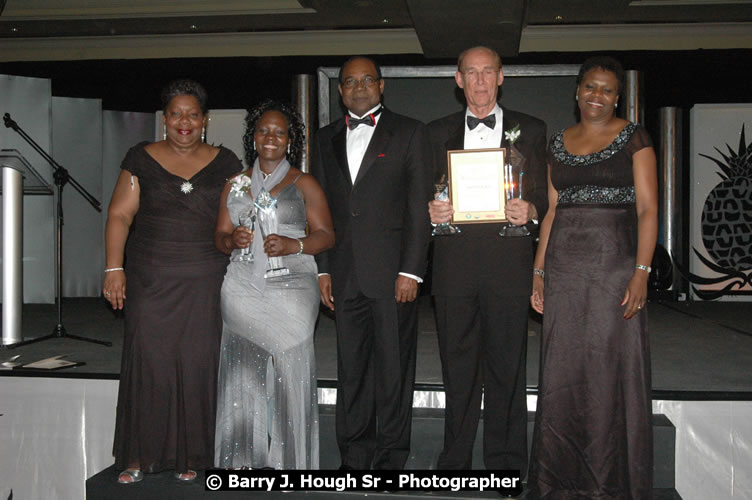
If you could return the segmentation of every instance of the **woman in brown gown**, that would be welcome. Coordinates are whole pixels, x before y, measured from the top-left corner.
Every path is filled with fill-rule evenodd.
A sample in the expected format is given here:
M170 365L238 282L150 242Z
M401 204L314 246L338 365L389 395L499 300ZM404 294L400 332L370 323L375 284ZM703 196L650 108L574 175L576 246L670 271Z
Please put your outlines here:
M190 80L179 80L168 85L162 93L165 140L149 144L143 142L131 148L124 159L109 209L106 227L106 265L103 292L115 309L125 308L125 334L117 408L114 448L120 483L140 482L144 473L174 470L177 478L184 481L195 480L196 470L211 467L214 450L214 431L218 359L221 334L220 289L227 260L214 246L214 229L221 191L226 181L242 169L239 159L226 148L210 146L202 141L207 118L206 93L200 85Z
M591 58L584 63L579 73L576 97L581 118L577 124L553 136L549 149L549 209L541 226L540 241L535 260L532 306L543 315L541 373L528 486L543 499L597 498L602 499L652 499L652 446L650 361L646 306L648 274L657 235L657 182L655 153L644 128L615 116L624 72L618 62L610 58Z

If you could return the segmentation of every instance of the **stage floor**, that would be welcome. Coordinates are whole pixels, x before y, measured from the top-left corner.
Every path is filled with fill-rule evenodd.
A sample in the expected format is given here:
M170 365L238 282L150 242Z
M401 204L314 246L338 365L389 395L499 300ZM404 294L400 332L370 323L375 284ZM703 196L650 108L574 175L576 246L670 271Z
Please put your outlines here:
M652 357L654 399L752 400L752 314L752 305L742 302L670 302L652 301L648 307ZM123 318L111 310L106 302L98 298L70 298L63 300L63 325L68 334L113 342L112 347L66 338L56 338L0 351L0 362L19 354L18 360L26 363L53 356L66 355L66 359L81 361L86 365L40 374L47 376L118 379L123 340ZM416 385L441 387L442 379L433 311L430 297L421 297ZM321 313L316 331L315 342L319 382L323 386L330 386L336 378L336 348L334 320ZM23 306L23 336L27 340L49 334L57 326L57 307L51 304L28 304ZM530 391L534 392L537 385L540 330L540 317L531 312L529 325L527 383ZM33 375L40 372L0 369L0 375Z

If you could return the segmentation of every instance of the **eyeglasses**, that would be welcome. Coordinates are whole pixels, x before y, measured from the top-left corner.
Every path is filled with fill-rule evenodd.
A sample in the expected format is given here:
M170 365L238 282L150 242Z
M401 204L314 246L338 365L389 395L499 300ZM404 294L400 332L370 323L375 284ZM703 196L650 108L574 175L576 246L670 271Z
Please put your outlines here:
M370 76L366 76L361 79L348 78L342 82L342 86L348 89L353 89L361 85L365 88L369 88L375 85L381 78L374 78Z

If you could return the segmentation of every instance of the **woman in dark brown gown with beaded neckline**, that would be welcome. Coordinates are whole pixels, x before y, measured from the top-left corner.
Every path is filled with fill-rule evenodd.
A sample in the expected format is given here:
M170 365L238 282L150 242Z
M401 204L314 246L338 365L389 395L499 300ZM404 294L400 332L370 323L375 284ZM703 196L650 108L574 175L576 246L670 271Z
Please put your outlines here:
M197 476L196 470L210 468L213 462L217 372L221 332L220 289L227 260L214 246L214 229L221 191L226 180L241 170L241 164L236 155L226 148L210 146L203 141L203 131L207 121L206 93L200 85L190 80L178 80L168 85L162 93L165 140L149 144L143 142L130 149L123 161L108 213L106 228L106 265L103 293L115 309L125 308L125 332L117 409L114 448L120 483L134 483L143 479L143 473L175 470L175 476L182 481L192 481Z
M585 61L578 76L576 97L581 118L577 124L553 136L549 149L549 209L541 226L540 241L535 260L532 307L543 315L540 380L528 486L542 499L652 499L652 446L650 361L646 306L648 274L657 236L657 180L655 155L649 136L641 126L614 116L624 75L620 64L612 58L598 57Z

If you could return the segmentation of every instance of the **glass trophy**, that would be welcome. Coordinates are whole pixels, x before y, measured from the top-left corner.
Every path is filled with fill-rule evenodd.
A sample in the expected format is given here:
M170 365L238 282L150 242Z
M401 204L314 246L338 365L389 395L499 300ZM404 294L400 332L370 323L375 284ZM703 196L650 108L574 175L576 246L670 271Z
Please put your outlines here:
M256 210L259 227L264 241L269 235L278 233L277 200L266 189L262 189L259 193L254 203ZM263 278L268 278L285 275L289 274L290 270L283 265L281 257L267 257L267 268Z
M238 221L238 226L242 226L247 228L252 232L254 231L255 227L256 216L253 204L251 204L247 212L239 216ZM253 262L252 244L249 244L249 247L241 248L231 256L230 260L234 262Z
M461 232L460 228L448 222L444 222L436 225L433 229L432 236L457 234ZM442 176L441 180L434 185L436 194L435 199L439 201L449 201L448 188L448 184L444 180L445 176Z
M504 167L504 174L505 179L504 184L507 201L517 198L522 199L522 192L525 158L512 146L510 148L509 161ZM512 237L527 236L531 234L525 225L518 226L510 222L500 230L499 236L504 237Z

